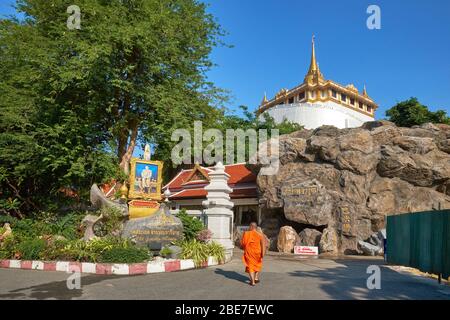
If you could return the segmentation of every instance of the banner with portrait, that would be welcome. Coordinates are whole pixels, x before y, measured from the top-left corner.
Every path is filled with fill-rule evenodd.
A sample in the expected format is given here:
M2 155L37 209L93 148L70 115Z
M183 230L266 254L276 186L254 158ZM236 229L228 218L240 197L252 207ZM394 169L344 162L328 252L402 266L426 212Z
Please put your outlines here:
M161 194L162 172L163 163L159 161L149 161L133 158L131 161L129 199L145 199L160 200L162 199Z

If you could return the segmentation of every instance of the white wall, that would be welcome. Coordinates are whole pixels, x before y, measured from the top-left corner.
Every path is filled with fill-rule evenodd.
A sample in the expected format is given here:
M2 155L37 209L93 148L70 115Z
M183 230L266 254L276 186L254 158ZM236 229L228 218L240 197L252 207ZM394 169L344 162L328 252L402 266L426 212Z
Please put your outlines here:
M271 108L266 111L278 123L282 122L285 118L289 121L298 123L302 125L307 129L314 129L324 125L332 125L338 128L349 128L362 126L363 122L374 121L374 118L350 109L331 101L320 103L299 103L280 105ZM259 117L263 120L262 115Z

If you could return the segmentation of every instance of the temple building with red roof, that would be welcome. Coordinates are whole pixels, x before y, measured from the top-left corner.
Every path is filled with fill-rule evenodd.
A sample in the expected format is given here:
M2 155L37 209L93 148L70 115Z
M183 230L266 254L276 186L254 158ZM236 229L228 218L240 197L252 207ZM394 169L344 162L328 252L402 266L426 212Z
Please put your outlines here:
M164 193L168 188L171 194L170 198L172 210L186 209L190 215L200 216L203 210L202 201L206 200L207 192L204 188L210 183L209 173L213 171L212 167L204 167L196 164L194 169L182 170L168 183L162 188ZM258 200L256 180L256 175L251 172L245 165L245 163L225 165L225 172L230 175L228 182L229 187L233 190L230 196L231 200L234 204L234 222L235 226L246 225L253 221L261 222L261 212L258 204Z

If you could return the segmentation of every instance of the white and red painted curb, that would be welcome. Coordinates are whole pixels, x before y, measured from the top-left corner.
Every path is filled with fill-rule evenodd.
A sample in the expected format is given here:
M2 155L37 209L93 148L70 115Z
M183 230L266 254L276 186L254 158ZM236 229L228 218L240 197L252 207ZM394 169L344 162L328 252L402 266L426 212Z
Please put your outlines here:
M43 261L11 260L0 260L0 268L22 269L31 270L51 271L72 272L77 272L93 274L110 275L133 275L157 273L168 272L172 272L184 270L195 269L196 267L194 261L190 259L188 260L168 259L170 260L153 261L145 263L121 264L97 263L58 261L49 262ZM201 266L201 268L212 266L219 265L218 261L214 257L209 257Z

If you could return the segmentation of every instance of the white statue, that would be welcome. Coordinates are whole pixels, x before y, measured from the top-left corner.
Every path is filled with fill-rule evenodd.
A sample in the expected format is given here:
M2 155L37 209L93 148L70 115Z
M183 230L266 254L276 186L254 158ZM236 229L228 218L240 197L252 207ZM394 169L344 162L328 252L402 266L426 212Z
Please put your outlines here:
M144 160L149 161L151 160L151 150L149 144L147 144L145 145L144 154Z

